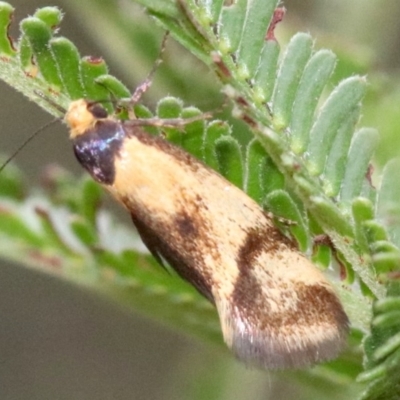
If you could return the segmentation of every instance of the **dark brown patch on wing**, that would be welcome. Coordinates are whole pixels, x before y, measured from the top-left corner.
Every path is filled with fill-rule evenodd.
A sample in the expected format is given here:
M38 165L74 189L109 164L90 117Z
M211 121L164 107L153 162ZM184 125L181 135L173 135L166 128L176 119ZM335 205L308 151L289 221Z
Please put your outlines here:
M253 266L259 256L264 252L270 253L277 256L282 249L293 248L292 242L287 238L276 228L266 219L264 224L257 227L252 228L248 230L245 240L238 253L237 262L239 273L232 296L233 296L233 302L239 307L244 306L248 309L250 313L257 313L260 308L265 301L262 296L260 285L268 285L268 282L260 282L254 274L254 270Z
M242 246L240 247L237 259L238 266L241 272L245 272L247 269L251 269L251 266L256 258L263 252L277 252L282 246L282 236L277 229L270 225L261 225L250 229L247 232L245 240Z
M282 287L282 293L280 297L284 312L263 314L263 318L252 321L264 331L268 330L277 334L280 332L286 335L294 335L300 328L316 325L333 325L345 328L342 330L347 331L348 319L336 295L324 285L306 285L302 283L294 283L286 287ZM297 300L291 308L284 307L285 301L292 300L297 297Z
M300 283L282 287L282 292L279 299L274 299L283 308L277 312L272 312L266 300L248 297L248 303L232 307L234 326L234 332L233 349L238 357L251 363L268 368L277 368L300 367L331 359L337 356L344 346L349 327L349 321L336 295L324 285L307 285ZM292 307L285 308L285 303L289 298L291 302L297 298Z
M334 324L342 328L342 333L348 331L349 321L336 294L323 285L299 285L300 287L295 289L298 296L298 301L297 305L299 309L304 310L309 322L313 321L317 325L326 323L330 324ZM292 313L291 318L295 317Z
M281 250L293 249L293 263L302 257L294 247L292 242L281 234L278 230L266 224L249 230L237 257L239 272L232 295L231 309L234 333L233 348L239 358L270 368L294 367L334 358L343 346L348 330L349 321L336 294L326 284L307 285L301 282L289 281L279 278L279 274L272 276L266 268L260 277L254 269L257 258L266 251L278 259ZM314 328L326 327L327 337L313 337ZM271 289L271 298L268 297L268 289Z
M256 304L246 304L250 301L252 302L261 296L260 282L258 282L252 271L252 265L257 258L264 250L267 235L269 230L269 225L266 229L260 228L254 228L248 231L245 241L239 250L237 258L237 262L239 273L232 296L232 302L239 307L242 305L251 312L251 307Z
M188 259L187 254L179 250L179 246L176 246L174 235L161 235L156 231L148 226L137 216L132 215L132 219L143 241L157 261L162 265L162 258L166 260L182 278L186 280L190 283L203 295L212 302L214 303L214 301L211 290L212 286L212 281L211 280L198 265L193 265L202 260L196 260L196 255L192 253L192 259Z
M242 318L247 320L250 325L257 326L260 330L275 331L284 330L288 333L299 324L308 325L322 321L342 325L347 323L347 318L336 295L324 285L307 285L293 281L286 282L275 276L260 282L260 277L255 275L253 266L259 256L265 251L279 259L279 252L293 247L292 243L274 227L266 226L252 229L247 233L247 237L238 254L237 261L239 272L233 293L233 302L237 308L243 312ZM271 313L267 296L261 287L279 289L279 298L274 297L273 301L282 304L283 313ZM286 308L287 304L293 303L295 299L293 308ZM264 278L269 276L266 265ZM294 253L292 262L296 262L296 252ZM297 257L304 257L298 253Z
M199 233L198 221L196 220L195 216L192 216L187 213L186 210L183 210L177 214L176 214L174 223L176 227L177 233L181 236L186 238L189 240L195 240Z
M238 264L240 271L245 271L262 252L267 252L275 254L285 247L297 252L296 247L292 241L281 233L271 222L271 218L264 214L264 220L259 221L259 225L247 230L245 239L243 244L240 248L237 259Z
M150 252L159 264L164 267L163 261L160 255L160 250L158 247L158 241L155 236L147 227L142 221L133 214L131 214L131 218L143 242L146 246Z
M204 259L205 254L209 254L214 252L216 258L218 258L218 253L215 248L215 244L210 240L207 221L203 219L201 209L207 207L199 197L189 202L184 199L184 193L182 193L182 200L185 205L174 217L168 225L163 224L157 220L156 216L152 216L145 210L141 210L136 207L132 199L122 199L123 203L132 211L132 219L144 243L159 263L162 264L162 259L165 259L176 271L181 277L193 285L201 294L214 303L212 292L212 286L214 282Z

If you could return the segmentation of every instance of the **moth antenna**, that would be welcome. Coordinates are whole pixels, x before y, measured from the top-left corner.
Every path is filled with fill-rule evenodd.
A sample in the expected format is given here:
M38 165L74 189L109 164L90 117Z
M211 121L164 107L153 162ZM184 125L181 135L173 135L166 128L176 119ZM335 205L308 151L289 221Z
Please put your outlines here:
M168 37L170 36L168 30L164 35L158 56L151 70L144 81L140 85L136 87L130 99L131 106L138 103L142 96L150 87L152 83L153 77L156 71L163 61L163 54L165 50Z
M39 97L44 100L58 111L64 115L66 115L65 114L67 110L58 104L49 97L44 94L43 92L36 90L33 92Z
M4 169L19 153L22 149L26 146L35 138L47 128L51 125L60 120L60 118L55 118L41 127L30 136L13 152L11 156L9 156L6 160L0 167L0 174Z

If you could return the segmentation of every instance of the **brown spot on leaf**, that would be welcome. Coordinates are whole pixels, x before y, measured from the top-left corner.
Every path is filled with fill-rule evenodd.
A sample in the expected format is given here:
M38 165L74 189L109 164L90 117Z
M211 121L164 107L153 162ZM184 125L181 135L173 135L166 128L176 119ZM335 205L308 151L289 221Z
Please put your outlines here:
M221 55L216 52L212 52L211 54L212 60L217 68L217 70L222 78L227 78L231 77L231 74L229 69L226 65L222 60Z
M255 128L257 127L257 125L255 121L247 115L243 115L241 118L244 122L248 124L250 127Z
M104 59L102 57L90 56L86 56L85 58L84 56L84 61L88 62L89 64L98 65L104 63Z
M280 22L281 22L287 10L283 7L279 7L274 10L273 16L271 21L266 35L265 40L269 40L276 41L275 32L276 25Z
M367 171L365 176L368 182L373 189L375 189L375 187L372 182L372 176L374 172L374 168L372 164L369 164L367 170Z
M237 96L235 99L235 100L240 106L247 107L249 106L249 104L246 99L242 96Z

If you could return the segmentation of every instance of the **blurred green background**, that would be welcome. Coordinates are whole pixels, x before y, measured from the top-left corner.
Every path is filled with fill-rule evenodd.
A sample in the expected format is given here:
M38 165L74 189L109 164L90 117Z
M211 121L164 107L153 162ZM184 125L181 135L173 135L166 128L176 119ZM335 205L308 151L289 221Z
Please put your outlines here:
M149 320L129 314L93 294L84 292L68 284L12 264L2 262L0 268L0 399L8 399L222 399L314 399L323 382L316 371L314 379L301 380L303 374L285 373L275 374L247 369L232 358L230 354L170 331ZM362 124L377 127L383 136L376 158L377 171L388 159L399 154L399 83L400 3L395 1L335 0L285 1L287 15L277 30L279 41L284 45L291 34L300 30L310 32L316 40L316 46L331 48L340 56L334 81L355 74L367 74L370 84L363 108ZM60 33L74 41L83 55L104 56L112 72L129 87L135 87L152 67L163 32L128 0L77 1L73 0L16 0L12 2L16 10L12 36L18 37L17 22L39 7L58 4L66 13ZM220 104L219 88L209 71L171 40L168 45L164 62L145 101L151 107L157 99L168 94L181 97L187 104L194 104L205 110L212 110ZM2 153L11 153L28 135L52 118L0 81L0 149ZM27 174L29 181L39 181L41 170L48 164L59 163L78 175L82 173L72 154L65 127L58 123L41 135L18 156L16 162ZM112 18L115 14L123 15L124 29L134 35L120 35L125 30L113 29ZM325 387L326 391L337 391L337 399L353 397L334 386ZM102 13L95 12L97 8L110 7L110 20L104 19Z

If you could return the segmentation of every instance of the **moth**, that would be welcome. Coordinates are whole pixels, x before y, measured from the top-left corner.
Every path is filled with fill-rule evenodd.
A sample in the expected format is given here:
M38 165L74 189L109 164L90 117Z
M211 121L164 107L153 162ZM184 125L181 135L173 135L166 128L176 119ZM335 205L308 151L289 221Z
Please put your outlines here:
M181 277L189 282L216 307L219 315L224 341L237 357L247 364L269 369L296 368L335 358L345 345L349 323L340 301L333 288L324 276L274 225L271 218L245 193L188 153L159 136L147 134L143 128L144 120L120 121L110 115L97 103L81 99L71 103L65 116L76 157L80 163L129 213L144 243L158 262L167 261Z

